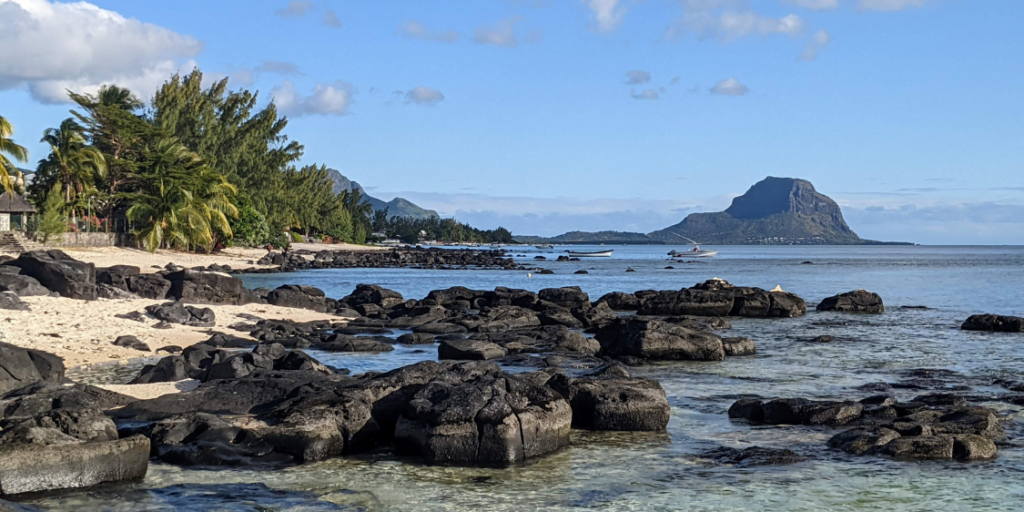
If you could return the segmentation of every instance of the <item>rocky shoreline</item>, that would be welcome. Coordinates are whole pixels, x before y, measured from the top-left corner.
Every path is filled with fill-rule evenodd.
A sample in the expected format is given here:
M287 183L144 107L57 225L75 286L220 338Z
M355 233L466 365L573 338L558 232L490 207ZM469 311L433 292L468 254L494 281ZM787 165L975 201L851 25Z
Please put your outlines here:
M26 309L17 291L86 300L126 294L167 301L124 316L171 325L207 326L216 321L211 305L264 304L326 313L336 319L301 322L256 318L230 326L241 335L214 331L206 341L182 348L162 347L170 354L140 370L132 385L198 380L195 389L143 400L66 380L63 361L48 353L0 342L0 496L75 488L143 478L150 458L181 466L276 467L350 455L386 446L429 464L504 466L541 458L569 446L571 430L664 432L672 412L664 389L656 380L635 376L631 369L662 361L720 361L757 354L756 339L724 336L733 318L787 319L807 315L807 302L790 292L737 286L715 278L684 289L609 293L595 300L578 288L472 290L461 286L436 290L417 300L375 285L358 285L350 295L336 299L311 286L284 285L273 290L249 290L227 273L171 267L156 274L141 274L136 267L95 268L57 251L26 253L1 265L3 307ZM845 427L827 442L832 449L854 455L877 455L899 460L979 460L995 458L1008 435L998 411L971 403L994 397L931 392L904 403L889 395L830 402L793 398L744 398L721 414L752 424ZM397 345L437 346L437 358L388 371L356 374L324 364L305 352L385 352ZM784 447L718 448L697 457L742 467L799 462L805 457ZM824 300L814 309L842 314L882 314L882 297L857 289ZM1020 318L980 316L966 320L962 329L1019 332ZM1009 391L994 399L1017 404L1024 387L1015 381L992 383ZM457 256L440 260L417 259L412 265L450 265L472 260ZM383 261L406 261L402 256L373 253ZM319 258L325 266L350 262ZM116 340L142 351L130 338Z

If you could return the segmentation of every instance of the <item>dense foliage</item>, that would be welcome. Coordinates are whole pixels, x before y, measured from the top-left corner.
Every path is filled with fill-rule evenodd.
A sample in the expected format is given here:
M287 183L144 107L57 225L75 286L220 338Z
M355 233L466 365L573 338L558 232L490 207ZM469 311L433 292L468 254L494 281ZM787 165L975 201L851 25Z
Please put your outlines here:
M43 210L56 210L45 204L54 189L60 192L64 202L63 213L76 217L94 213L103 229L111 229L111 219L127 220L141 245L148 249L167 248L209 251L226 244L281 245L305 236L327 237L338 242L365 243L380 216L357 190L334 194L334 184L325 165L296 166L305 148L285 135L288 120L278 114L273 102L260 107L257 92L229 90L227 78L202 87L203 75L198 69L186 75L174 75L160 88L147 106L124 87L104 86L94 95L68 92L77 109L56 128L47 129L42 140L50 145L50 154L39 162L35 179L28 190L31 200ZM385 228L406 240L424 238L448 241L512 241L508 230L480 231L450 219L388 219L384 211ZM28 158L23 148L10 141L11 125L0 117L0 163L6 172L0 172L4 188L10 188L13 165L4 153L21 162Z

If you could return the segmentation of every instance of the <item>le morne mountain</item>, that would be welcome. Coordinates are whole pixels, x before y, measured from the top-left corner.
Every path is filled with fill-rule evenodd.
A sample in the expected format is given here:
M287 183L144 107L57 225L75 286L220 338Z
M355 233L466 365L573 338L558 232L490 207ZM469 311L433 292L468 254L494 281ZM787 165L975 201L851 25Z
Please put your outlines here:
M648 234L608 231L591 233L587 232L570 232L551 238L516 236L515 240L526 243L623 243L686 244L688 239L707 244L823 244L838 245L879 243L862 239L845 223L838 203L817 191L811 183L803 179L768 177L752 186L746 193L735 198L729 208L722 212L690 214L678 224Z
M386 202L368 195L360 184L347 178L335 169L327 169L329 176L334 182L334 194L347 190L358 190L372 206L374 211L387 209L390 217L405 217L417 219L439 218L439 214L435 211L422 208L403 198L396 198L391 201Z

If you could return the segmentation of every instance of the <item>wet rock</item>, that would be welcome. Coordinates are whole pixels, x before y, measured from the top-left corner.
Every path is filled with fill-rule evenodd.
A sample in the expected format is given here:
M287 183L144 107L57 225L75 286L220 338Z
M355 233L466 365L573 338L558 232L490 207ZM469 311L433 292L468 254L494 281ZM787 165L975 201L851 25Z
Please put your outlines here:
M880 448L879 453L897 459L920 460L949 460L953 458L954 441L951 436L911 436L894 439Z
M435 339L434 334L420 333L407 333L400 336L395 341L400 344L433 344Z
M349 296L344 297L341 301L353 307L365 304L373 304L385 309L404 303L405 299L397 292L375 285L359 284Z
M954 440L953 455L955 459L965 461L974 460L995 459L998 455L998 449L993 441L981 436L969 434L953 435Z
M765 415L762 401L754 399L741 399L732 404L728 411L729 418L736 419L742 419L756 423L763 423Z
M756 354L756 347L754 341L748 338L740 337L730 337L728 338L722 338L722 342L724 351L727 356L744 356Z
M310 348L327 352L388 352L395 349L391 344L380 339L365 337L338 335L333 340L313 344Z
M127 335L117 337L112 344L114 345L139 351L150 352L151 350L149 346L134 336Z
M575 308L583 309L587 309L591 307L589 296L577 286L572 287L550 288L541 290L538 295L539 300L549 302L561 307L566 308L571 310Z
M822 300L817 307L817 311L828 311L879 314L884 313L884 306L881 297L877 294L861 289L839 294Z
M572 413L566 400L549 388L535 385L513 376L499 376L462 383L452 383L435 380L426 385L408 404L398 421L395 431L395 440L400 449L420 455L426 462L434 464L464 464L505 465L546 455L568 445Z
M892 441L901 437L899 433L893 430L886 428L881 428L873 430L862 428L857 428L838 433L831 438L828 443L830 447L838 449L854 455L863 455L875 451Z
M701 459L711 460L717 463L733 465L737 467L753 467L758 466L791 464L806 461L806 457L801 456L792 450L784 449L767 448L758 446L754 446L743 449L739 449L727 447L720 447L697 455Z
M162 304L147 306L145 309L149 314L162 321L170 323L201 327L212 327L216 325L215 315L212 309L208 308L199 308L178 302L170 302Z
M1001 332L1024 332L1024 318L1019 317L985 314L983 315L973 315L966 320L961 326L962 331L963 330Z
M261 464L287 462L294 460L291 456L275 452L273 446L259 438L255 433L217 416L204 413L190 413L159 421L148 425L140 432L150 438L154 457L168 463L183 466L249 466Z
M24 252L15 260L7 264L22 269L22 274L33 278L50 290L58 293L64 297L85 300L93 300L97 299L95 265L75 260L62 251L58 250Z
M506 355L506 350L500 346L489 342L465 339L460 340L445 340L441 342L438 348L438 357L442 360L485 360L500 359Z
M812 401L798 398L793 399L774 399L763 404L764 422L770 424L840 425L859 419L864 409L864 405L857 402Z
M582 321L586 327L595 327L599 328L609 325L617 318L617 314L605 303L598 303L597 305L585 310L573 310L573 314Z
M596 338L601 344L601 355L612 357L631 356L647 359L666 360L704 360L719 361L724 359L726 354L721 338L714 334L698 331L643 317L620 317L597 333Z
M570 310L560 307L556 307L539 312L538 316L541 325L559 325L571 328L583 328L584 322L574 316Z
M4 446L0 458L0 493L6 495L87 487L101 483L141 479L146 475L150 451L149 440L143 436L134 436L123 439L101 442L86 442L45 445L21 443Z
M606 303L613 311L637 311L641 307L640 300L633 294L618 292L611 292L600 297L596 304Z
M663 291L643 301L637 315L650 315L673 316L687 315L696 316L728 316L732 310L735 299L731 293L723 291L716 291L686 289L679 291Z
M460 325L464 326L467 330L475 332L498 332L540 326L541 322L536 312L528 309L516 306L498 306L481 310L479 314L462 317L459 321ZM415 329L414 332L422 332Z
M820 335L816 337L809 340L808 341L812 343L830 343L836 339L832 335Z
M579 378L571 378L563 374L554 376L547 384L568 399L572 410L572 427L598 431L664 431L669 420L670 410L665 391L657 381L643 378L631 378L622 365L611 365L594 370Z

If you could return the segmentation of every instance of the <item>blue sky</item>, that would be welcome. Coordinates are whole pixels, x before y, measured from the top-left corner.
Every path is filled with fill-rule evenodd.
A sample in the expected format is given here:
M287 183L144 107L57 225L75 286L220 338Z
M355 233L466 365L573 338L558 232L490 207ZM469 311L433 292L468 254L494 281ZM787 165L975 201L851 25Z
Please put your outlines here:
M862 237L932 243L1024 244L1024 38L1016 27L1024 16L1024 2L997 0L699 0L247 1L103 1L65 5L42 0L0 0L0 113L16 125L15 139L29 146L34 161L46 155L36 139L67 115L62 89L89 90L103 83L121 83L147 97L171 73L197 65L211 77L229 76L235 86L257 89L290 116L288 135L306 145L305 163L327 163L384 199L400 196L481 227L505 226L515 233L553 235L571 229L652 231L680 221L687 213L722 209L755 182L768 175L806 178L841 204L849 223Z

